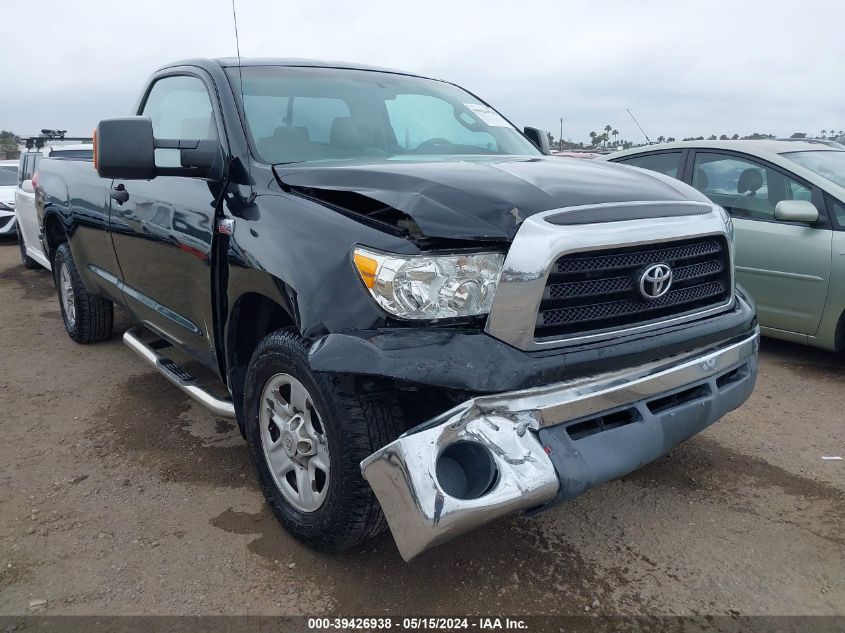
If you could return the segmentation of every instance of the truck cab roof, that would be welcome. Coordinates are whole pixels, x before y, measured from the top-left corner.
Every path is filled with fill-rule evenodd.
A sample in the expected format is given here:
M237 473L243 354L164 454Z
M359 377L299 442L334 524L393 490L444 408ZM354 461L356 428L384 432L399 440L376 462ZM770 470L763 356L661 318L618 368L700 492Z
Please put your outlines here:
M299 67L328 68L358 70L390 73L431 79L431 77L397 69L337 60L318 60L302 58L247 58L228 57L214 59L198 58L176 61L162 66L159 70L182 66L196 66L207 69L214 65L224 68L241 66L245 67L254 66L278 66Z

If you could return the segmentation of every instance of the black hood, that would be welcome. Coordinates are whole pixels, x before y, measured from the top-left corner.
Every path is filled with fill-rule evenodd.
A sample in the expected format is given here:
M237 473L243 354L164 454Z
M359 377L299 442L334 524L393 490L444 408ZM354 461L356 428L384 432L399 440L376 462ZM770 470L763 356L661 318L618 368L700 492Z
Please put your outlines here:
M295 191L307 191L319 198L321 193L330 194L337 200L336 192L350 192L354 203L341 205L351 207L376 203L398 211L412 219L425 237L461 239L511 240L524 218L544 211L573 206L611 202L701 200L701 195L691 188L674 179L654 173L602 161L548 157L536 158L498 157L494 159L461 158L427 161L336 162L307 165L301 163L275 166L274 170L282 185Z

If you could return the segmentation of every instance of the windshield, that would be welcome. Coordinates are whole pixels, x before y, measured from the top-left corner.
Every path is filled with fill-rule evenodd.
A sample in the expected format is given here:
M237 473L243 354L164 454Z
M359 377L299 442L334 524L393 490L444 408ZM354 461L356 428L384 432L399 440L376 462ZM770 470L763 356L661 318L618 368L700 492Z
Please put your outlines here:
M841 186L845 187L845 151L802 151L782 154L787 158L823 176Z
M273 66L242 67L245 118L253 149L262 160L271 164L336 159L380 159L442 155L538 155L539 151L499 114L462 89L444 82L383 72L322 68L300 68ZM234 92L241 98L239 68L226 69Z
M0 166L0 186L13 186L17 184L17 166Z

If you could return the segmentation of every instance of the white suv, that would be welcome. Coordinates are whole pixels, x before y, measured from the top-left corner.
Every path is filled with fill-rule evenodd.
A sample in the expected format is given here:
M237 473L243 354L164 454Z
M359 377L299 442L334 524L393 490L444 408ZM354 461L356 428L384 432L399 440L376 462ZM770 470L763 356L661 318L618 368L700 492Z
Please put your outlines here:
M18 237L22 261L25 267L34 268L40 265L50 270L52 265L44 250L41 220L36 211L33 177L36 173L41 159L46 156L53 158L93 159L93 145L90 143L49 146L37 149L33 148L21 154L17 178L17 185L13 206L17 217Z
M15 187L17 182L18 162L12 161L4 160L0 162L0 236L14 234L16 226L15 215Z

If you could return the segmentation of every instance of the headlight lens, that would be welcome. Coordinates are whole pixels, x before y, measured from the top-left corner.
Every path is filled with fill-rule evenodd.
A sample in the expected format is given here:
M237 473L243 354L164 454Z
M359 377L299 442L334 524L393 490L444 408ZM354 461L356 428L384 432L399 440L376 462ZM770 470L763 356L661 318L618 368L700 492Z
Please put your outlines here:
M356 248L354 252L354 262L365 284L376 301L387 312L398 317L408 319L437 319L480 315L489 313L505 256L500 253L480 253L453 255L435 255L405 256L378 252L363 248Z

